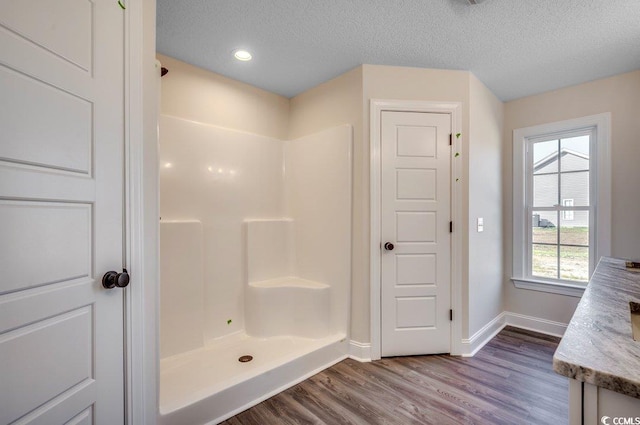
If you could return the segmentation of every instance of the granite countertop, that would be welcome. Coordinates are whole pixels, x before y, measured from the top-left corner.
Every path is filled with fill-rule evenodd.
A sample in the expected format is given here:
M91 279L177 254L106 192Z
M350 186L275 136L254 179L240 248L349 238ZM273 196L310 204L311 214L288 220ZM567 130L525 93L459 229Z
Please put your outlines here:
M631 323L629 301L640 302L640 272L626 269L624 260L602 257L553 357L553 370L559 374L633 397L640 398L640 342L633 341Z

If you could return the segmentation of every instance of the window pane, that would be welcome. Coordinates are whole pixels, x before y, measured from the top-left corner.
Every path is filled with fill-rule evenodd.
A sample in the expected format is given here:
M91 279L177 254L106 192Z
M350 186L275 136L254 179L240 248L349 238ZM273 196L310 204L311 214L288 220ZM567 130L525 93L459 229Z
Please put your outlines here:
M576 171L578 172L564 173L561 174L561 199L573 199L573 206L589 206L589 171Z
M557 245L548 245L532 244L532 276L537 277L543 277L557 279L558 277L558 268Z
M539 211L533 210L533 227L551 228L555 228L558 221L558 215L556 211ZM553 243L557 242L554 239Z
M558 174L546 174L542 175L533 175L533 207L549 207L557 205L559 203L558 198Z
M533 144L533 166L534 174L549 173L558 173L558 140L550 140L552 141L538 142Z
M518 269L513 271L518 275L535 280L553 281L586 282L594 260L590 256L593 252L598 198L595 189L600 196L600 188L591 179L597 177L595 166L600 167L595 135L599 125L594 121L593 126L568 127L558 132L556 126L539 127L540 131L533 134L527 129L523 145L514 145L514 180L518 187L524 189L522 199L518 199L514 210L517 217L522 217L526 211L528 227L514 233L514 253L519 258L525 254L523 263L515 262ZM514 143L521 139L522 129L514 132Z
M560 244L573 245L589 246L589 211L561 211L560 230Z
M545 243L556 244L558 243L557 228L555 224L557 221L557 213L554 211L534 211L532 219L532 243Z
M573 171L589 170L590 138L587 134L586 136L567 138L561 139L561 172Z
M560 246L560 277L561 279L585 282L588 281L589 265L589 247L582 247Z

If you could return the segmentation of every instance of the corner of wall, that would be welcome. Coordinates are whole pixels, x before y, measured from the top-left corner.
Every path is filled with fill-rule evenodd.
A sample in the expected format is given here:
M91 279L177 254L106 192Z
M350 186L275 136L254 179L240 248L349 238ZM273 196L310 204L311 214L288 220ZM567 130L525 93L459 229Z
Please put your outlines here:
M472 357L506 327L511 326L520 329L527 330L547 335L558 337L562 337L568 325L567 323L553 321L506 311L503 311L468 338L462 340L462 357Z
M157 54L156 56L170 72L161 79L162 91L160 110L162 114L169 115L203 123L275 138L282 140L286 139L289 122L290 107L288 98L267 91L223 76L168 56Z
M468 205L468 290L469 326L467 335L474 335L504 310L504 299L503 210L503 181L505 177L502 171L504 144L503 132L504 116L504 104L474 75L469 72L469 90L468 179L469 186ZM478 231L477 221L480 217L484 220L483 232Z
M571 119L607 112L612 113L612 184L611 188L612 206L612 256L634 256L639 252L640 228L635 224L640 210L640 204L636 198L627 196L634 190L634 182L640 180L640 170L635 159L640 156L640 145L636 142L640 127L637 112L640 108L640 70L630 72L511 101L505 103L505 119L503 135L505 139L504 174L512 175L512 134L514 129ZM505 202L504 212L505 310L524 315L534 315L546 320L567 322L578 304L579 298L515 288L509 279L511 275L512 201L512 185L510 179L505 179L503 187Z
M292 98L290 104L290 118L288 135L289 139L296 139L332 127L349 123L353 129L352 172L353 197L352 208L352 236L351 337L359 341L369 341L368 244L368 145L368 141L363 138L363 124L364 120L362 96L363 86L363 66L359 66L333 79L308 90Z

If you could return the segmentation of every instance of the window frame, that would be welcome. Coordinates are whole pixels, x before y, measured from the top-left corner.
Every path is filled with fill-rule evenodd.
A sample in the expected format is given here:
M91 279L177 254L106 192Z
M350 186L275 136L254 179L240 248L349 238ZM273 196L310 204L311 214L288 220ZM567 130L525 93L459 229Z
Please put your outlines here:
M513 243L512 247L513 257L512 281L516 287L520 288L580 297L586 287L585 283L556 279L552 279L532 276L530 259L531 253L532 216L528 213L533 204L526 199L532 195L533 170L529 164L532 157L529 146L538 141L561 135L565 137L578 133L590 132L590 206L590 276L601 257L610 255L611 245L611 190L610 143L611 113L601 114L513 130ZM556 206L561 212L563 206Z
M527 215L527 228L525 232L525 242L526 246L524 278L533 281L542 281L554 283L563 283L573 285L586 285L586 282L575 281L558 278L549 278L541 276L534 276L532 263L534 242L533 241L533 211L539 211L552 212L556 214L558 232L562 224L561 218L565 212L586 211L589 215L589 230L598 228L594 220L595 214L595 204L597 200L596 188L592 183L593 170L597 168L597 157L589 154L589 170L590 176L589 183L589 205L576 207L572 206L570 210L565 209L564 201L560 197L562 193L562 154L561 139L585 136L589 136L589 152L596 152L597 145L595 127L590 128L556 132L539 136L526 137L524 141L526 160L524 173L526 181L525 186L525 208ZM534 196L534 179L536 175L534 165L534 144L549 141L557 142L558 150L558 158L557 171L542 174L557 174L557 203L552 206L535 205ZM588 275L591 276L595 267L595 232L589 231L589 256ZM560 232L555 245L558 250L557 267L560 274L560 249L562 245L560 239Z

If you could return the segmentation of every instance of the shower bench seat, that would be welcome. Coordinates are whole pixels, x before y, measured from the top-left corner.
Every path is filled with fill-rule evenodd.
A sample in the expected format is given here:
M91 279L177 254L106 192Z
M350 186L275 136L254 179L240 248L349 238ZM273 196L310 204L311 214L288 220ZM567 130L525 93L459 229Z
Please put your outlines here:
M249 286L257 288L297 288L320 289L324 289L329 288L329 285L320 282L308 280L293 276L289 276L254 282L250 282Z
M330 285L323 283L292 276L278 278L248 283L245 295L245 320L246 332L250 335L257 337L267 337L288 335L309 338L324 338L330 334Z

